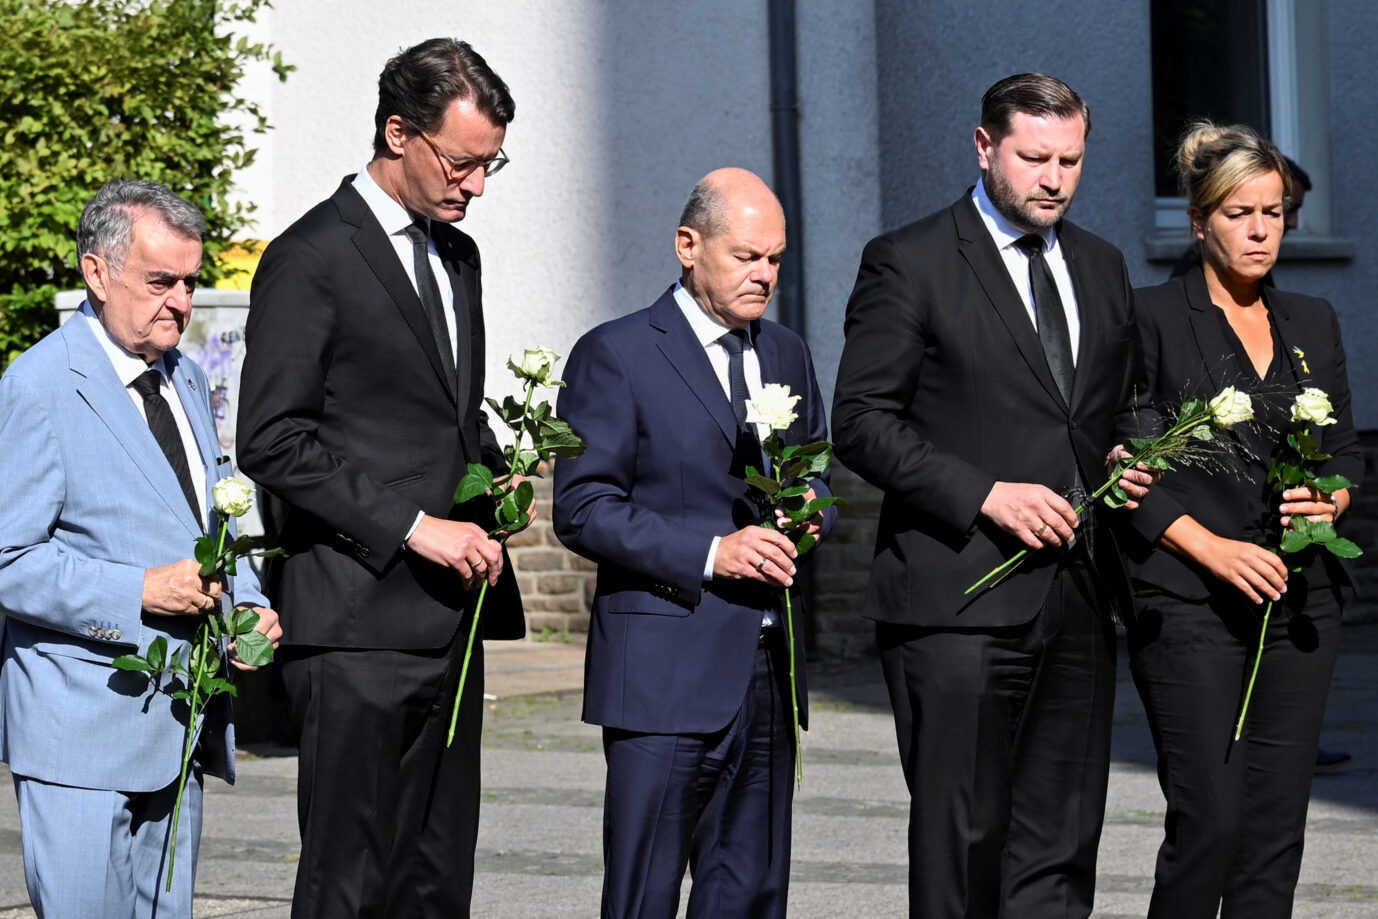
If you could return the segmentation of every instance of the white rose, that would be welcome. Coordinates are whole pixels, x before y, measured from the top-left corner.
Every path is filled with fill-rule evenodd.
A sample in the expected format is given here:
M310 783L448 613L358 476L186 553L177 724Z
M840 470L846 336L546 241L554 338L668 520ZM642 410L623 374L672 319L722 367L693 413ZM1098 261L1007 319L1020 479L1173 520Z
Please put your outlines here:
M544 347L526 348L520 358L515 355L509 358L508 366L518 377L549 385L559 385L559 381L551 379L554 364L559 360L560 355L551 349Z
M1291 420L1308 422L1320 426L1336 423L1336 419L1330 416L1333 408L1326 393L1318 388L1306 387L1296 398L1293 404Z
M747 416L746 424L766 424L773 430L786 430L798 416L793 409L801 397L791 394L788 386L783 384L765 384L756 399L746 401Z
M215 509L226 516L240 517L247 513L254 503L254 491L252 486L244 480L232 476L218 480L212 487L212 498Z
M1254 416L1251 400L1247 394L1239 391L1234 387L1227 387L1209 402L1209 409L1217 426L1228 429L1240 423L1252 420Z

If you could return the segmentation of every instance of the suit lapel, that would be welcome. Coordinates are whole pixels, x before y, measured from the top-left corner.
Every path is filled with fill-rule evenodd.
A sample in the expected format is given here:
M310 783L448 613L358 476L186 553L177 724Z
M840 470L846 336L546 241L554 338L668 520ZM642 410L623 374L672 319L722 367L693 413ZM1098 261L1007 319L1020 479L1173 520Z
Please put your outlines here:
M78 316L63 325L61 331L68 347L69 369L80 378L76 385L77 391L146 479L152 489L194 537L202 534L200 522L193 519L177 477L128 392L121 384L112 365L83 318Z
M650 308L650 326L661 333L656 342L658 348L712 418L730 444L735 445L737 438L737 422L731 406L704 350L674 298L672 288Z
M1297 381L1299 390L1308 385L1315 385L1311 371L1305 355L1313 350L1309 329L1294 320L1285 304L1285 298L1277 296L1276 292L1265 285L1262 289L1263 297L1282 344L1284 353L1290 365L1293 378Z
M1185 285L1188 304L1188 316L1201 359L1201 363L1206 369L1210 383L1208 396L1219 392L1225 385L1236 381L1227 379L1226 359L1233 354L1235 349L1226 337L1221 327L1219 309L1212 303L1201 268L1196 267L1181 278L1180 283Z
M424 352L449 397L456 399L454 386L444 365L428 320L415 289L399 259L396 250L366 204L351 185L352 176L345 180L333 198L343 220L357 228L352 238L355 247L394 303Z
M175 349L166 356L172 384L180 399L194 435L199 453L200 468L205 481L206 506L202 509L209 523L209 509L213 504L211 497L213 487L218 478L216 460L221 454L218 434L208 412L201 411L210 395L198 392L196 382L187 366L187 359ZM192 470L198 469L195 463L190 463Z
M1079 328L1079 341L1070 402L1075 407L1086 396L1087 388L1099 376L1092 371L1097 359L1098 344L1103 340L1105 330L1104 311L1095 305L1107 301L1109 296L1103 289L1103 278L1083 256L1075 226L1063 223L1058 227L1058 244L1072 284L1076 305Z
M1065 410L1066 406L1049 369L1042 345L1026 308L992 239L968 194L952 208L961 253L1036 379L1052 399Z
M453 292L457 348L459 354L472 354L470 347L473 333L470 320L472 307L479 302L479 292L477 288L477 266L466 262L459 253L453 234L442 230L433 235ZM462 417L470 401L472 374L468 372L467 362L457 360L456 387L455 391L457 409Z

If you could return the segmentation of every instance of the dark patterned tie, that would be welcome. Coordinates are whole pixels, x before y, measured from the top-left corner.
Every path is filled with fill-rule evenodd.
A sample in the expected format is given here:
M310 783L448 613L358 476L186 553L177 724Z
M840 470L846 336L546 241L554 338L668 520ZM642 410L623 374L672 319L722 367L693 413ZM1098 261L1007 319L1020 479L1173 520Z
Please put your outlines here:
M742 329L732 329L717 340L728 354L728 377L731 402L739 427L745 428L747 415L746 402L748 393L745 379L743 354L746 342L746 331Z
M1074 363L1067 320L1058 290L1044 255L1044 240L1040 235L1030 234L1019 238L1014 244L1028 256L1030 283L1038 332L1048 365L1064 401L1069 400L1074 374Z
M457 376L453 349L444 315L444 307L438 283L432 269L429 257L427 221L420 220L406 227L405 232L412 243L415 277L419 296L444 366L452 383Z
M142 398L149 427L175 474L195 519L200 523L202 514L190 472L186 453L180 433L170 407L160 392L162 375L157 369L150 369L135 379L131 385Z

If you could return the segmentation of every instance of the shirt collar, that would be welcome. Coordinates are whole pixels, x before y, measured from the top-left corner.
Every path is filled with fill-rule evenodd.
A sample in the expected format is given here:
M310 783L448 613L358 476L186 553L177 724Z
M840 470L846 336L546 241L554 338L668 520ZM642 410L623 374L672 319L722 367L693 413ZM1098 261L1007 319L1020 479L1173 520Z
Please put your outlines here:
M731 328L710 315L705 311L683 286L681 281L677 281L673 293L674 299L685 316L701 345L705 347L718 341ZM746 328L748 345L751 345L751 328Z
M972 197L982 221L999 249L1003 250L1014 246L1015 242L1027 234L1013 225L996 207L990 198L984 186L984 177L976 183L972 193ZM1057 236L1055 228L1051 227L1038 234L1043 237L1046 251L1051 252L1057 247Z
M352 183L387 235L396 235L402 232L415 221L403 206L381 189L365 167L359 170Z
M127 351L111 337L96 315L88 300L84 300L74 319L88 322L94 336L109 359L122 385L127 388L136 379L149 369L157 369L167 380L166 354L150 364L140 356Z

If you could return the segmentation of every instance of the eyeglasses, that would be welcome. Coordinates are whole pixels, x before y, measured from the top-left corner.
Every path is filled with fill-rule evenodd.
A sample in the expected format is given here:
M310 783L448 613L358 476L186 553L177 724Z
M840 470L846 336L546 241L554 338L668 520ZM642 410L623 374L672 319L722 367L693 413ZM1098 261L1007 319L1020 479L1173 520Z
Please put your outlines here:
M491 177L511 161L501 148L493 158L482 160L469 158L461 159L452 157L445 153L423 132L417 132L448 168L451 181L461 181L477 168L482 167L485 177Z

